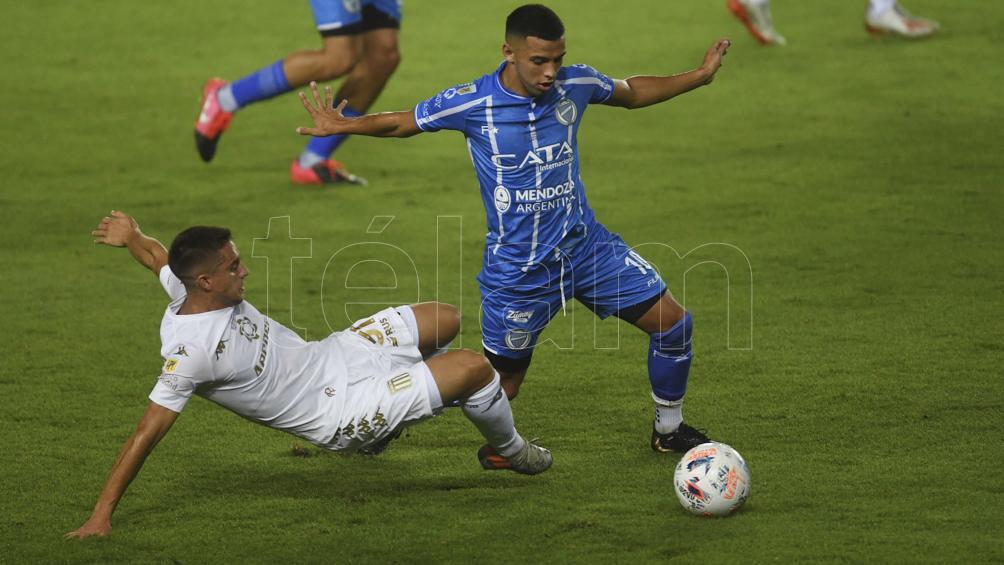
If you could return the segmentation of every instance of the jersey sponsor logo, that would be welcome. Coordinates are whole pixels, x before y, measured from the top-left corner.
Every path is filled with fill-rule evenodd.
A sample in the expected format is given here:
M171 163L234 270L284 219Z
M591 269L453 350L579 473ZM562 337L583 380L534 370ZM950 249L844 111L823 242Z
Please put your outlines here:
M496 209L501 213L505 213L510 208L511 198L509 191L504 186L498 185L494 192L494 201Z
M505 316L506 320L512 321L518 323L527 323L532 317L534 313L533 311L525 311L507 310Z
M176 359L167 359L163 367L163 373L173 373L177 369L180 364L180 361Z
M172 390L177 391L178 387L178 377L173 375L162 375L158 377L158 381L164 386Z
M574 123L577 117L578 110L574 102L567 98L562 98L558 103L555 110L555 116L558 122L564 125L568 126Z
M263 325L263 330L261 336L262 340L257 360L254 369L256 375L260 376L263 372L266 366L268 354L268 347L270 326L267 317Z
M574 181L568 181L551 187L516 190L515 195L516 202L536 202L548 200L568 195L574 192L575 185Z
M494 154L491 158L494 165L499 169L505 171L517 170L528 165L533 165L547 170L570 163L574 156L574 152L570 144L566 141L545 146L539 147L534 150L528 151L519 164L515 163L518 158L517 154Z
M412 378L410 374L406 373L401 374L396 376L387 381L387 386L392 394L396 394L411 387L412 385Z
M532 337L532 335L530 331L519 329L514 329L506 332L504 339L508 348L512 350L523 350L529 347Z

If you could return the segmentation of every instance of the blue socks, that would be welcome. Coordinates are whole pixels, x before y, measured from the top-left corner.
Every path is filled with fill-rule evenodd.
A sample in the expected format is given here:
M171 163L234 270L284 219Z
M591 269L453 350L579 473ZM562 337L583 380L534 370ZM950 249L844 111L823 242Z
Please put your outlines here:
M329 158L334 152L345 140L349 136L342 134L338 134L324 137L313 137L308 143L306 147L300 156L299 161L300 166L307 168L317 164ZM342 110L342 114L348 117L357 117L363 115L363 113L347 106Z
M232 95L238 109L252 103L273 97L291 90L283 70L283 61L279 60L271 65L258 70L251 74L228 84L221 92L219 98L223 98Z
M666 401L678 401L685 395L692 356L692 317L688 311L679 322L665 332L651 334L648 361L648 368L653 394L656 398Z

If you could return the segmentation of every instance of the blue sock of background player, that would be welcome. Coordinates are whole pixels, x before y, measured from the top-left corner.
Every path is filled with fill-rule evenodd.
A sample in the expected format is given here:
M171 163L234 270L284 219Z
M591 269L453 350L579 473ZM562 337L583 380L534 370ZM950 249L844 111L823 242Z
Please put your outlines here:
M234 81L220 89L217 98L222 109L227 112L233 112L252 103L264 100L288 92L292 89L289 84L283 68L283 60L281 59L272 64Z
M328 159L347 138L347 135L340 134L323 137L312 137L299 157L299 163L301 167L307 168L311 167ZM363 115L364 113L347 106L342 109L342 114L348 117L355 117Z

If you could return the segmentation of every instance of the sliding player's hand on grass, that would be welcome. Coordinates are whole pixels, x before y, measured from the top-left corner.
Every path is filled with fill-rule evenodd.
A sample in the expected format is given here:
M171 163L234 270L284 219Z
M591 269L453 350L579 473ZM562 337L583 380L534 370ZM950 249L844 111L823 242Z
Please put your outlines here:
M347 104L347 100L342 100L337 107L333 105L333 96L331 86L324 87L325 94L322 102L316 82L311 82L310 87L314 103L313 105L301 90L298 95L304 107L310 115L314 124L313 128L298 127L296 131L302 135L323 136L344 133L347 125L354 120L343 115L342 111Z
M726 39L722 39L715 42L706 53L700 70L706 75L705 84L710 84L713 80L716 73L722 64L722 60L731 44L730 40Z
M111 524L109 520L97 519L93 517L76 530L68 533L64 535L64 539L84 539L88 537L95 536L105 537L111 532Z
M116 247L123 247L127 245L130 239L136 235L139 231L137 222L130 216L124 212L113 210L110 215L103 218L97 227L92 233L95 238L93 243L98 243Z

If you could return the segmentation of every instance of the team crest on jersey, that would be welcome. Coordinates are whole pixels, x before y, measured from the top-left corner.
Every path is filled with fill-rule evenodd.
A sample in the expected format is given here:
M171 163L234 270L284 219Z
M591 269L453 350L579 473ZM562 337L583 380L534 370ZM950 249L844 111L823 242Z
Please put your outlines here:
M240 334L246 338L249 342L260 338L257 325L252 322L250 318L245 316L236 320L236 324L238 325Z
M530 331L518 329L514 329L507 332L505 336L505 342L508 348L512 350L522 350L527 348L530 344L532 336Z
M555 110L555 116L558 122L564 125L568 126L574 123L577 117L577 108L574 102L567 98L563 98L558 103Z
M504 213L510 208L511 200L509 191L504 186L498 185L494 192L494 200L496 208L499 212Z
M177 359L168 359L165 363L163 369L163 373L171 373L175 371L180 363Z

